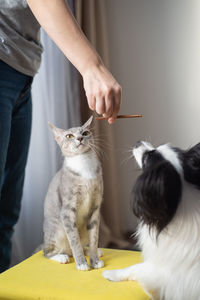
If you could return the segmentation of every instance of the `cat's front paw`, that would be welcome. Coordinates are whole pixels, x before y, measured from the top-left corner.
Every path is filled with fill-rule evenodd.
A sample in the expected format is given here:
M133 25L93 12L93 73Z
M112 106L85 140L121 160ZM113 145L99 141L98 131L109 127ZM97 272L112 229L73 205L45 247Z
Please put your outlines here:
M66 254L57 254L49 258L52 260L59 262L61 264L65 264L69 262L70 260L69 256Z
M77 264L76 266L78 270L84 271L88 271L90 268L87 262L85 262L81 264Z
M119 281L123 280L121 276L120 277L120 273L119 270L107 270L103 272L102 275L104 278L110 281Z
M104 267L104 262L101 260L97 260L95 263L91 264L92 268L97 269Z

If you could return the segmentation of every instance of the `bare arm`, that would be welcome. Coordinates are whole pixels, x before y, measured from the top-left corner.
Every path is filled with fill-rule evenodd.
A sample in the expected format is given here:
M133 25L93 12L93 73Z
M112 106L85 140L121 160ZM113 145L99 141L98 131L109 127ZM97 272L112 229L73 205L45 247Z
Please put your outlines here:
M27 0L27 2L38 21L44 29L65 55L78 70L82 75L89 108L108 118L109 123L113 123L115 120L121 104L121 88L114 78L104 65L101 59L95 50L85 36L71 13L69 8L64 0Z

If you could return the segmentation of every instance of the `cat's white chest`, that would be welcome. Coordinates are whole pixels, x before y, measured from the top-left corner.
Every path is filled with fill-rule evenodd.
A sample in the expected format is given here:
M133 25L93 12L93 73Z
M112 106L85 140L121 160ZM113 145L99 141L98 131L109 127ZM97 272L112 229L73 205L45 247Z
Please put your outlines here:
M79 174L82 177L86 179L95 179L97 176L97 171L99 166L99 162L95 154L91 153L89 154L85 153L87 154L82 154L71 157L69 157L65 158L65 164L68 168L74 172Z

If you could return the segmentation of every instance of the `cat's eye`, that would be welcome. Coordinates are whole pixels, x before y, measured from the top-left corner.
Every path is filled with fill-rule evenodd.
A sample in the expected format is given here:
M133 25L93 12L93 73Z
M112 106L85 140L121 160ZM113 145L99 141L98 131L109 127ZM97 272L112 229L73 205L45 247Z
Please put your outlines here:
M82 134L82 136L89 136L90 135L90 131L84 131Z
M72 134L67 134L66 137L70 139L74 138L74 135Z

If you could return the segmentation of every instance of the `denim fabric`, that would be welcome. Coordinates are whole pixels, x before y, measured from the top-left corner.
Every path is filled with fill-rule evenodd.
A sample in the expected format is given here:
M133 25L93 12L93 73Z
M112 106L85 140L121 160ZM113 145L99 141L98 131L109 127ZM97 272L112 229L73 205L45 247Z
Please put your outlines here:
M11 239L13 231L13 228L17 221L19 216L23 186L25 170L29 145L31 129L32 103L31 96L31 89L32 77L23 74L17 71L0 60L0 272L2 272L8 268L10 263L11 249Z

